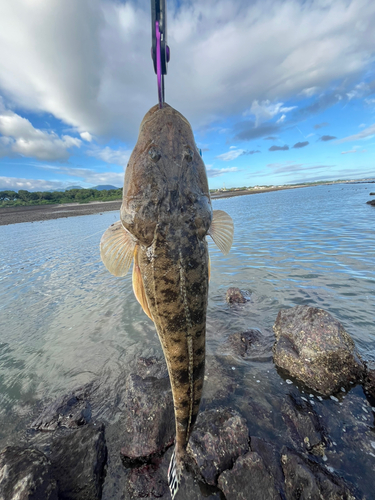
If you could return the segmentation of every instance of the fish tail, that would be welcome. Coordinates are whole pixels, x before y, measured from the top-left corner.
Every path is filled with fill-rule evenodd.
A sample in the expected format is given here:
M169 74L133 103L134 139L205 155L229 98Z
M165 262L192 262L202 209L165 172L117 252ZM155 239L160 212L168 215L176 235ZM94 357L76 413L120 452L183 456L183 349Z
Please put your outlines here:
M182 469L182 465L180 460L178 460L178 453L176 453L176 445L171 458L171 459L168 471L168 483L171 494L172 500L174 500L175 496L177 493L180 485L181 479Z

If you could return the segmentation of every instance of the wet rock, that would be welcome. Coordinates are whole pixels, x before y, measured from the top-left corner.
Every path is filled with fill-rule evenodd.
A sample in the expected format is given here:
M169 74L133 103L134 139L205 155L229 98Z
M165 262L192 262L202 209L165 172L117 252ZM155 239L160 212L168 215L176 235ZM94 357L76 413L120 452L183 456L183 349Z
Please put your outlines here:
M130 495L130 498L157 498L170 497L168 494L167 471L165 468L161 468L160 466L161 458L149 464L145 464L141 467L132 469L129 475L128 481L128 491Z
M233 287L231 287L227 290L226 295L226 301L229 303L244 303L247 301L244 295L239 288Z
M283 448L281 461L285 479L285 486L286 500L304 499L315 500L356 500L346 483L340 478L330 473L324 468L317 463L305 459L300 455L286 448Z
M251 436L250 443L251 451L256 452L263 460L264 464L266 468L273 478L275 482L275 486L278 491L283 491L283 486L284 478L280 460L281 458L279 452L274 445L260 438Z
M58 427L75 428L87 424L91 419L91 406L87 399L91 385L84 388L80 388L70 394L62 396L45 408L41 414L31 425L32 428L44 431L55 431Z
M247 424L244 418L236 411L229 409L211 409L203 412L199 414L192 434L189 441L188 448L188 452L192 460L193 467L202 477L205 482L211 485L216 485L218 476L225 470L231 468L236 459L249 451L249 441Z
M52 444L50 458L55 476L57 480L59 491L59 500L67 499L72 500L100 500L104 478L104 473L107 457L107 450L105 441L104 428L103 424L89 425L67 433L54 440Z
M237 332L230 335L219 352L219 354L238 356L248 360L261 361L270 361L272 358L272 346L274 342L274 335L263 335L258 329L251 329L243 332Z
M303 400L297 396L290 395L288 399L284 403L281 410L283 418L288 428L289 434L292 441L297 448L301 448L310 453L319 456L323 456L327 441L326 435L317 415L311 403Z
M364 370L364 366L355 348L353 341L340 323L324 310L306 306L297 306L293 308L280 310L273 328L276 336L276 340L273 350L275 364L317 392L327 396L361 379Z
M220 360L213 356L206 356L206 362L204 384L203 395L204 403L207 405L213 402L217 405L218 401L227 399L236 389L238 382L235 378L236 371L230 366L223 364Z
M367 368L366 371L365 377L363 386L366 394L368 394L371 398L375 399L375 369L371 368Z
M143 377L132 373L127 379L126 390L126 396L123 420L121 424L123 428L121 437L122 443L121 454L128 460L145 459L152 455L160 453L173 443L175 433L174 410L173 401L169 378Z
M371 200L367 202L366 203L370 205L375 206L375 200Z
M282 498L276 488L274 479L266 467L262 458L255 452L251 451L237 459L232 469L224 471L220 476L218 480L218 485L224 493L227 500L276 500Z
M58 496L57 483L53 476L51 464L45 455L37 450L29 448L24 449L19 447L6 447L0 454L0 496L1 500L57 500Z

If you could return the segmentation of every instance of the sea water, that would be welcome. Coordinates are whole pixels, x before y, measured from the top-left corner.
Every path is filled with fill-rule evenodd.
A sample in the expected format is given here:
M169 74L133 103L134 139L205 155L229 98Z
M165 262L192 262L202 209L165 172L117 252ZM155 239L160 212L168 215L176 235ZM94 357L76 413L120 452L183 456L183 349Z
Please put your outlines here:
M130 370L139 356L163 355L153 324L142 311L132 292L131 272L125 278L113 278L101 263L99 252L99 239L109 225L119 219L119 212L107 212L102 214L4 226L0 226L0 446L16 441L16 437L29 423L40 401L50 400L101 376L104 370L115 380L126 368ZM340 321L351 336L364 360L375 361L375 208L367 204L375 185L358 183L325 185L213 200L213 208L227 211L233 217L235 229L233 247L225 258L209 238L211 274L207 320L207 355L215 355L229 334L255 328L270 335L279 309L302 304L323 308ZM243 386L233 396L232 404L241 410L244 397L252 396L271 413L291 388L276 371L270 358L258 363L243 361L239 369L243 371ZM244 305L233 307L225 302L226 290L232 286L239 287L249 299ZM364 400L362 388L352 390L355 398ZM275 429L282 424L280 417L275 416ZM337 403L329 400L322 411ZM342 474L350 479L350 471L342 470Z

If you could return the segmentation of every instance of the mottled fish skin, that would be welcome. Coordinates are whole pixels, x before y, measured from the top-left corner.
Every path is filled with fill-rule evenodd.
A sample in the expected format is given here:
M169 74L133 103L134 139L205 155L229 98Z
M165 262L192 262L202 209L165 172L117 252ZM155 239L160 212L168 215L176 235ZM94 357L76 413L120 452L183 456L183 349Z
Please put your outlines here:
M209 265L208 249L205 237L210 227L212 219L212 210L205 166L195 145L192 129L186 119L169 105L165 104L161 110L157 105L147 113L141 125L139 137L126 169L121 217L122 224L138 241L135 257L135 266L139 266L148 307L159 336L168 368L174 401L176 424L176 455L177 459L185 449L199 410L204 378L205 354L205 336Z

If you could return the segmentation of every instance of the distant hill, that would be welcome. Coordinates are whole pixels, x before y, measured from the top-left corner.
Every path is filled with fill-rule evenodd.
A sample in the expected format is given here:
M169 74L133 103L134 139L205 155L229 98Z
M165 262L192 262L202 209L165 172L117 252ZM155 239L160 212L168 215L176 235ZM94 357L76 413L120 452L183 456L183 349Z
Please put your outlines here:
M121 189L112 185L98 185L91 188L99 191L106 190L117 189Z
M65 191L69 190L74 189L85 189L80 186L70 186L66 188ZM58 190L60 191L64 191L65 190Z

